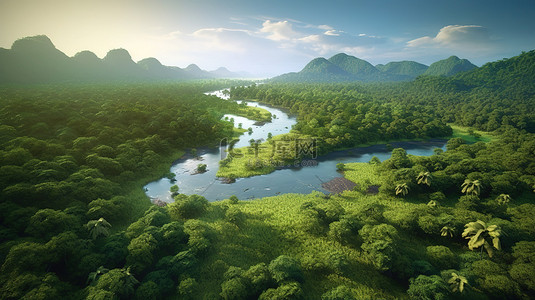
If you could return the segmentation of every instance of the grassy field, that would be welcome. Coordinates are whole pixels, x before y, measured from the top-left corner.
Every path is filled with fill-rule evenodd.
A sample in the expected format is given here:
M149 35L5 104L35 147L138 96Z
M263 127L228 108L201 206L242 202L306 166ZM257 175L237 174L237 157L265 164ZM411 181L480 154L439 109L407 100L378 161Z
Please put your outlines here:
M340 285L345 285L351 288L354 294L364 298L368 297L387 299L404 298L405 288L377 271L358 247L342 245L323 234L308 233L308 220L304 219L300 207L306 202L314 202L320 205L330 202L340 204L346 212L356 211L368 204L377 202L377 196L364 196L355 192L346 192L327 201L319 191L308 194L287 194L231 204L227 200L212 203L209 211L202 219L211 225L218 237L214 245L208 260L203 262L199 284L208 288L207 295L219 295L220 288L210 284L214 279L221 280L228 266L236 266L246 269L260 261L268 264L273 259L282 254L289 255L301 261L306 276L302 288L311 299L319 299L323 293ZM241 210L246 216L244 223L237 226L222 220L224 213L229 207L235 207ZM331 269L340 259L345 266L333 273Z
M482 142L489 142L497 138L492 133L476 130L470 128L452 124L448 124L453 130L452 138L461 138L469 143L473 143L481 141Z

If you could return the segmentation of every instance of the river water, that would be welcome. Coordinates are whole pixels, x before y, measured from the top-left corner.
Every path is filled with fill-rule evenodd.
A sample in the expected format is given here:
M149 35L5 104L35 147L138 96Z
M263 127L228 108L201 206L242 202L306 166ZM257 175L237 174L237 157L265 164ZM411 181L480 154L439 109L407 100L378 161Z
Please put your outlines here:
M176 182L172 183L169 179L165 178L150 183L145 186L145 192L149 197L169 202L173 201L169 189L174 183L180 188L179 192L185 194L199 194L211 201L224 200L235 194L240 200L273 196L286 193L309 193L313 191L328 192L321 187L322 182L326 182L342 175L336 171L336 164L341 162L345 163L354 162L368 162L373 156L377 156L381 161L388 159L391 154L385 145L374 145L374 146L359 148L331 153L313 160L306 160L299 166L281 169L269 174L245 178L240 178L231 184L224 183L216 178L223 149L198 149L198 159L187 155L176 161L171 167L170 171L176 174ZM297 119L284 110L253 102L245 101L249 106L256 106L270 111L272 115L276 115L272 122L261 125L254 125L256 122L243 117L232 115L225 115L228 119L233 118L236 128L240 122L243 128L253 128L252 134L244 133L234 148L249 146L249 139L267 139L268 133L272 133L273 136L289 132ZM435 139L423 142L391 142L392 148L404 148L408 154L423 156L431 156L435 148L445 149L446 140ZM200 174L195 174L196 168L199 163L207 164L207 172ZM209 94L228 99L220 90Z

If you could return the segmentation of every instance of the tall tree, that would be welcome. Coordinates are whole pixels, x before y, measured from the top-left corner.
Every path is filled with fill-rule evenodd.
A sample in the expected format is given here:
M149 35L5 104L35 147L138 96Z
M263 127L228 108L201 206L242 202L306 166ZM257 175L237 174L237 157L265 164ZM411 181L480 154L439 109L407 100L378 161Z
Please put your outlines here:
M466 278L466 277L459 275L454 272L452 272L452 276L448 281L452 290L452 292L457 292L458 290L461 294L464 290L464 286L469 284Z
M497 198L497 202L501 205L505 205L509 203L512 199L510 195L506 194L500 194Z
M421 184L425 184L429 186L430 186L430 181L429 183L430 177L430 172L420 172L416 179L417 179L417 183L420 185Z
M97 239L100 236L109 236L110 232L109 233L109 228L111 228L111 224L107 222L104 218L100 218L97 220L93 220L89 221L86 225L86 227L90 232L90 234L93 239Z
M473 181L469 179L465 179L464 183L461 185L462 189L462 192L467 194L471 193L473 195L479 195L480 193L481 184L479 180L475 180Z
M487 252L490 258L493 254L493 248L501 250L500 240L501 230L498 225L491 225L487 227L484 221L478 220L475 222L471 222L465 225L465 229L462 235L465 239L469 239L468 244L470 250L472 250L483 246ZM484 249L482 247L481 251Z
M402 194L400 195L404 196L407 195L409 191L409 188L407 184L405 183L401 183L403 184L397 184L395 190L396 195Z

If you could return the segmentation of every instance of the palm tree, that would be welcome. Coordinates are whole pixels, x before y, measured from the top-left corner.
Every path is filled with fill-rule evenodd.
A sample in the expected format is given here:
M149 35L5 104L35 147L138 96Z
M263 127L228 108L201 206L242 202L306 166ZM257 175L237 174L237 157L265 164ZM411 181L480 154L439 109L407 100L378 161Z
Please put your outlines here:
M493 254L493 248L501 250L500 240L501 230L498 225L491 225L487 227L484 221L478 220L475 222L471 222L465 225L465 229L462 235L465 239L469 239L468 244L470 250L483 246L487 252L490 258ZM482 247L481 251L484 249Z
M425 184L429 186L430 186L430 184L429 180L431 176L430 177L430 172L420 172L416 179L419 180L416 182L420 185L421 184Z
M430 200L427 204L429 207L433 207L433 208L438 206L438 202L434 200Z
M108 269L102 266L101 266L94 272L89 273L88 277L87 282L88 283L91 285L95 284L99 277L109 271Z
M92 238L95 239L102 235L105 236L109 236L110 232L109 233L109 229L112 225L103 218L102 217L97 220L92 220L87 223L86 226L89 231Z
M513 199L507 194L500 194L497 199L497 202L501 205L505 205L511 201Z
M448 281L448 282L450 285L453 293L458 291L461 293L463 292L465 283L467 285L468 285L468 281L467 281L466 277L459 275L454 272L452 272L452 276Z
M441 230L441 236L448 236L453 237L454 235L454 229L452 227L448 226L444 226Z
M475 180L473 181L469 179L465 179L464 183L461 185L462 189L462 192L468 194L470 193L477 196L478 194L479 196L481 184L479 180Z
M405 183L401 183L403 184L397 184L395 190L395 194L397 195L402 194L404 196L408 194L409 188L407 184Z

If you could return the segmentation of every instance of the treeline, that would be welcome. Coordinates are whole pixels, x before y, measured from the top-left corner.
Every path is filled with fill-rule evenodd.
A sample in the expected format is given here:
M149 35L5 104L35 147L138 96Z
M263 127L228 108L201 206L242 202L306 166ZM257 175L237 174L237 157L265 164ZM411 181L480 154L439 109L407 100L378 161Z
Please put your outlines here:
M411 103L401 100L396 96L387 100L368 89L375 87L378 91L382 85L342 84L268 84L232 88L231 93L233 98L255 99L277 106L288 108L294 113L298 115L298 122L293 129L300 133L319 137L323 147L323 152L342 147L352 147L368 143L391 140L442 137L452 135L452 129L443 122L432 106Z

